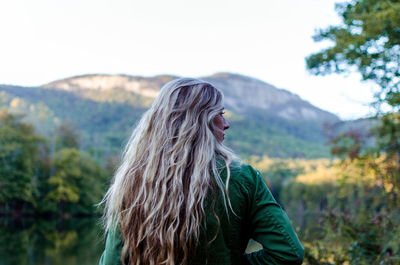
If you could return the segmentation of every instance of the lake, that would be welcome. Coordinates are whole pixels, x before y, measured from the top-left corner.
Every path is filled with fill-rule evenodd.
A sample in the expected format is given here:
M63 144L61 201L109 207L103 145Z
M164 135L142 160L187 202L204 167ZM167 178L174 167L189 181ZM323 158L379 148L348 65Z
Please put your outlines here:
M0 218L0 265L90 265L97 264L102 252L104 248L104 242L98 219L92 218L84 218L64 220L28 219L16 222L6 218Z
M25 219L20 221L16 221L8 218L0 218L0 265L89 265L98 264L99 259L104 249L104 239L98 218L53 219ZM260 247L256 242L250 241L247 251L254 251Z

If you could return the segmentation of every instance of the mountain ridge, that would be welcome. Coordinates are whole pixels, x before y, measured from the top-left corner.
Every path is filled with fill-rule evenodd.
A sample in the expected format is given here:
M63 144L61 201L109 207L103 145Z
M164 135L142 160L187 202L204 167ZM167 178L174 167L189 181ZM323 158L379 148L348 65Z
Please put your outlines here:
M311 120L321 120L321 124L325 122L331 123L341 121L336 115L321 109L313 105L296 94L284 89L278 88L270 84L259 79L238 74L234 74L225 72L221 72L208 76L204 76L199 78L211 83L221 90L225 96L225 104L230 108L239 113L245 113L250 114L256 111L248 111L252 109L260 109L273 112L282 118L296 120L300 119ZM92 74L87 74L54 81L41 86L45 88L60 89L85 94L89 97L88 90L104 92L110 90L123 90L131 92L143 98L152 99L156 97L160 89L165 83L179 77L174 75L158 75L149 77L126 75ZM287 103L291 106L282 106ZM246 92L246 89L250 91L250 93Z
M54 128L66 122L75 124L81 136L81 145L84 150L96 150L104 156L118 153L129 135L134 125L148 108L162 85L178 76L160 75L153 77L140 77L125 75L90 74L67 78L54 81L39 87L27 87L0 85L0 108L5 109L13 113L25 113L27 122L34 124L38 131L43 135L52 137L54 133ZM292 158L298 157L313 158L329 156L329 148L325 145L326 141L323 130L324 123L339 121L338 117L325 111L318 109L291 92L277 88L263 81L241 75L226 73L217 74L200 78L213 84L225 94L226 116L231 125L226 138L226 144L239 154L245 157L266 155L271 157ZM306 116L305 110L315 114Z

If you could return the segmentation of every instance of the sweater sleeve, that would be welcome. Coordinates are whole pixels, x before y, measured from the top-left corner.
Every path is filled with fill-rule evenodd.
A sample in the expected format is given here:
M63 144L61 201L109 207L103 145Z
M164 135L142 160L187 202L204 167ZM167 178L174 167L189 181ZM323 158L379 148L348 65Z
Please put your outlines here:
M120 233L118 228L117 227L116 231L112 231L112 229L109 230L107 234L106 244L105 249L100 259L99 264L100 265L119 265L121 264L121 260L120 255L121 257L122 242Z
M304 249L297 236L286 214L281 207L275 200L273 196L265 184L259 172L251 168L252 177L254 181L254 185L249 193L250 201L250 217L249 221L250 229L250 237L262 245L263 249L248 254L244 254L245 264L301 264L304 257Z

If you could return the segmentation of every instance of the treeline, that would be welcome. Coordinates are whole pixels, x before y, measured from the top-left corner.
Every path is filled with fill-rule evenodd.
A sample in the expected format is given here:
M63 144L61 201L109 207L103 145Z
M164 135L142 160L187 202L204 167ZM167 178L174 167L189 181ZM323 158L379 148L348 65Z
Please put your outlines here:
M305 264L400 264L400 258L400 184L400 165L397 154L391 153L378 153L370 151L363 153L357 153L358 146L363 143L349 139L343 140L351 134L347 134L335 140L336 144L332 146L333 153L343 157L331 161L327 159L308 160L298 159L288 159L254 158L249 161L262 171L265 180L275 197L282 205L289 215L298 231L301 240L306 248Z
M276 198L284 207L297 227L301 239L306 248L305 264L400 264L400 133L400 112L395 112L383 116L380 123L372 132L377 143L372 147L365 146L367 142L362 133L355 131L348 131L331 140L331 154L337 156L335 160L322 159L314 160L290 159L285 160L265 158L261 159L253 158L250 162L262 171L266 181Z
M8 109L12 113L25 113L24 121L34 125L37 134L48 137L52 136L54 129L60 121L70 120L78 127L81 143L80 149L88 151L94 147L99 156L107 156L119 153L133 126L137 123L149 104L148 99L139 97L133 93L120 90L96 91L96 97L91 90L85 90L75 94L71 92L37 87L25 87L0 85L0 108ZM226 114L231 127L228 132L225 143L244 158L253 155L285 158L290 157L316 158L329 156L329 150L324 144L322 129L318 122L304 122L282 119L271 113L260 112L256 107L251 113L239 114L228 110ZM142 104L136 104L138 100Z
M400 133L400 112L383 115L380 123L372 132L377 142L373 147L365 146L367 142L360 132L354 131L348 131L331 140L331 153L338 158L334 160L321 159L309 161L296 159L282 160L265 158L260 160L253 159L252 163L262 170L266 181L276 197L284 207L299 230L300 237L306 248L306 264L400 264Z
M99 202L104 194L110 174L108 170L104 168L87 153L79 150L79 137L73 127L65 123L56 129L52 138L46 139L36 134L32 125L21 122L22 116L18 116L2 111L0 115L0 215L18 217L25 215L55 215L60 216L83 215L91 215L98 212L95 205Z
M365 264L400 264L400 214L398 210L400 206L400 192L398 182L399 167L396 157L391 157L386 154L376 156L364 154L353 159L347 158L333 163L328 166L322 165L313 171L299 175L282 189L282 202L286 209L295 216L302 231L301 237L305 244L308 264Z

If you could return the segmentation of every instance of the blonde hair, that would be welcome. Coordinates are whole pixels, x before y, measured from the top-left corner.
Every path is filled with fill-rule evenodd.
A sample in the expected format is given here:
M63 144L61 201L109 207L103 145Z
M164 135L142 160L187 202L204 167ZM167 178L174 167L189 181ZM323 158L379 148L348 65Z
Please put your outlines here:
M205 202L207 195L219 190L223 193L225 209L229 204L228 189L230 173L229 166L234 156L230 150L217 140L213 133L214 128L213 119L223 110L223 94L209 83L198 79L182 78L165 84L149 110L145 113L134 130L127 144L122 157L122 161L102 202L105 203L104 221L106 230L119 228L123 239L121 260L124 265L128 259L130 264L186 264L190 255L196 248L202 223L205 218ZM224 167L228 172L225 185L219 174Z

